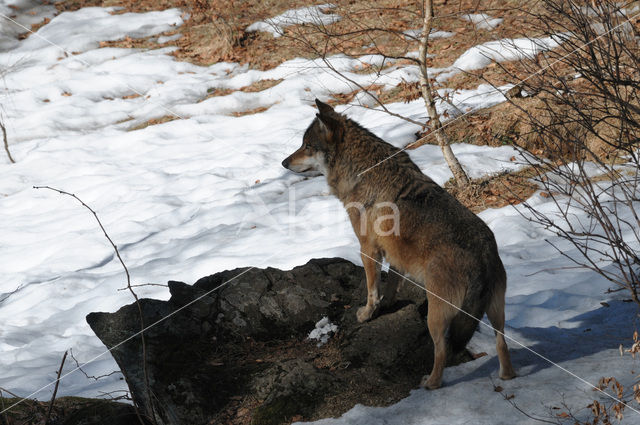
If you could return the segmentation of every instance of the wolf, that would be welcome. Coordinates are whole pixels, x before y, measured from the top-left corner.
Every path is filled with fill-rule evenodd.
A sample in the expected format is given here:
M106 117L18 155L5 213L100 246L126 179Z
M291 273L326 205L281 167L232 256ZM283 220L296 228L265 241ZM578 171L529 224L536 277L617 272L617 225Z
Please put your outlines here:
M358 321L363 322L373 318L380 307L379 283L381 261L386 258L393 270L420 282L426 288L428 306L427 325L434 344L434 363L430 375L422 377L421 386L430 389L440 388L448 350L459 351L469 342L485 312L496 332L496 347L500 365L499 377L506 380L516 377L504 337L506 272L499 256L494 235L484 222L420 170L407 153L384 141L354 121L337 112L330 106L316 99L319 112L304 134L301 147L284 160L281 165L292 171L309 175L324 174L332 193L344 204L360 244L367 285L367 303L356 312Z

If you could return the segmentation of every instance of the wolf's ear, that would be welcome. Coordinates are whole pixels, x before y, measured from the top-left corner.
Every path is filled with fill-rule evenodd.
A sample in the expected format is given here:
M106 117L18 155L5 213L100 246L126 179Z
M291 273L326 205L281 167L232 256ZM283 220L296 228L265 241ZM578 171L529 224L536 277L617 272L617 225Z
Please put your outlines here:
M333 108L329 105L323 102L316 98L315 101L321 116L323 115L327 115L335 114L335 112Z
M315 101L320 113L316 114L316 115L322 124L334 135L341 135L342 133L343 121L339 113L335 112L335 110L329 105L322 102L316 98Z

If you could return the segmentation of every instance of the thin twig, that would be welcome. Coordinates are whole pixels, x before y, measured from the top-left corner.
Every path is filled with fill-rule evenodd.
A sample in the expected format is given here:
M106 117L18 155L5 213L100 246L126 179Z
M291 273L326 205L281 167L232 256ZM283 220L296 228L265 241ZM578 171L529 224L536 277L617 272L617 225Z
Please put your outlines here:
M7 155L11 163L15 163L15 161L12 156L9 149L8 140L7 135L6 128L3 122L0 119L0 129L2 130L4 143L4 147Z
M122 400L132 400L130 393L126 390L113 390L115 391L105 392L99 391L100 396L103 397L108 397L108 399L113 401ZM125 394L117 396L113 396L114 393L121 393L124 392Z
M146 361L147 357L146 348L146 342L144 334L145 327L144 323L142 307L139 299L132 287L130 277L129 271L121 256L118 248L106 231L96 212L76 195L65 191L48 186L34 186L33 189L46 189L51 190L63 195L69 196L77 200L83 206L91 212L96 220L104 235L113 248L118 259L125 272L127 283L127 287L134 298L139 314L141 329L140 333L142 348L142 364L146 390L147 394L150 417L156 425L157 423L151 390L150 388L149 379ZM134 402L135 412L141 424L145 424L135 403Z
M154 286L163 287L167 288L169 286L166 284L160 284L150 283L147 283L143 284L138 284L130 285L132 288L137 287ZM118 288L118 292L119 291L129 290L129 287L124 287L126 288Z
M524 276L526 277L530 277L539 274L539 273L550 272L565 270L581 269L585 268L582 266L564 266L566 267L545 268L529 274L525 274Z
M9 424L8 417L7 413L5 409L4 400L1 389L0 392L0 407L2 408L4 421L4 425L8 425Z
M513 400L514 396L513 395L509 396L505 394L504 390L500 389L495 383L491 375L489 378L493 387L494 391L499 393L504 399L506 401L514 408L527 417L533 420L545 423L549 423L551 424L558 425L560 422L554 422L533 416L526 412L516 404Z
M3 391L16 398L20 398L21 397L12 392L2 387L0 387L0 391Z
M68 353L66 350L61 361L60 367L57 373L57 377L56 382L51 400L49 406L45 419L45 425L48 425L50 422L50 417L52 412L58 389L60 381L60 378L64 365Z
M0 300L0 305L10 297L15 294L19 292L24 286L24 283L21 283L16 289L10 292L6 293L5 294Z
M100 380L99 379L107 377L115 374L118 373L122 374L121 370L117 370L110 372L110 373L97 376L89 375L83 370L79 362L75 357L71 348L70 353L71 357L74 361L78 370L83 374L84 374L87 379L92 379L96 381Z

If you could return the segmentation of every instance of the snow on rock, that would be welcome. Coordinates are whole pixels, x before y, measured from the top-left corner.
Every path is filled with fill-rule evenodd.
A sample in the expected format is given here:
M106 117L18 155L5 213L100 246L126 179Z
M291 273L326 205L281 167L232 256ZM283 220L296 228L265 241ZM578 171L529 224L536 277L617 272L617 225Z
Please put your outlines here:
M334 4L322 4L324 5L313 6L296 9L288 10L278 16L261 21L256 22L247 27L245 31L260 31L269 32L275 37L280 37L283 33L285 27L299 24L310 23L320 25L328 25L336 22L341 19L339 15L324 12L336 7Z
M317 345L319 347L327 343L332 334L337 332L338 327L330 321L328 317L324 316L321 320L317 322L314 329L309 333L308 338L311 339L319 341Z
M463 19L464 19L472 23L479 29L493 30L494 29L503 22L503 18L495 18L483 13L478 14L469 14L463 15Z

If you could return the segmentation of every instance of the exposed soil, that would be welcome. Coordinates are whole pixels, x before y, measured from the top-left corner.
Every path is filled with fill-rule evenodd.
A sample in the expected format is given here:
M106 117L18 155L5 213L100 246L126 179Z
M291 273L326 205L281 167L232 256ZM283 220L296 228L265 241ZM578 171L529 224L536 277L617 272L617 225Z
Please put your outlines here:
M454 196L475 214L489 208L501 208L508 205L515 205L519 204L530 197L539 187L530 179L538 175L531 168L527 168L519 172L511 173L503 173L478 179L473 179L468 186L461 188L451 180L445 184L445 189Z
M76 397L62 397L55 400L48 422L46 421L50 403L32 400L25 400L0 416L0 425L21 425L25 424L34 425L97 425L101 424L118 425L125 425L140 424L138 418L132 405L110 400L89 399ZM21 401L17 398L0 398L0 408L6 408Z

